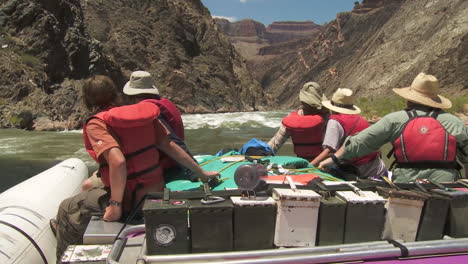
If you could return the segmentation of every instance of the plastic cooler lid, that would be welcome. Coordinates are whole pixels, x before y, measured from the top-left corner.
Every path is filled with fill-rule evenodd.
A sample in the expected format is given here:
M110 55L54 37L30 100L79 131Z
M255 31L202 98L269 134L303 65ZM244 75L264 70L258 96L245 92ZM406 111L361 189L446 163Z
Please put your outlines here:
M337 196L348 202L353 203L384 203L387 201L386 200L377 194L371 191L362 191L363 196L361 196L352 191L338 191L337 190L336 195Z
M274 188L273 191L273 198L276 200L280 198L285 198L291 200L314 200L318 201L322 198L319 194L312 190L296 189L297 190L287 189L282 189Z
M275 205L276 203L274 199L270 197L257 197L257 199L246 199L242 197L237 197L239 196L235 197L230 197L233 204L241 206L260 206L271 205Z

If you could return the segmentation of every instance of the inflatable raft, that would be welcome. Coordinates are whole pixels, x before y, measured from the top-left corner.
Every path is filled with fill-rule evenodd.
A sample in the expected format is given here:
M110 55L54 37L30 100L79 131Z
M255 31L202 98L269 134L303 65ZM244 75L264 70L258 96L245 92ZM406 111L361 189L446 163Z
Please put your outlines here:
M78 193L81 189L81 184L88 175L88 169L84 162L78 159L68 159L53 167L7 190L0 194L0 263L5 264L52 263L56 263L56 240L50 229L49 220L55 217L59 205L61 201L69 197Z
M435 186L431 184L390 186L384 182L365 181L359 182L344 182L311 166L307 161L293 157L248 157L229 152L222 156L200 156L195 158L205 170L216 170L221 172L220 181L209 186L187 180L184 175L175 173L169 177L165 192L149 194L143 205L144 224L107 223L97 218L92 219L84 236L84 245L71 245L63 256L62 263L221 263L225 264L264 263L329 263L334 262L403 263L468 263L468 224L465 219L468 214L468 192L458 183ZM77 193L88 172L84 162L71 158L0 194L0 263L55 263L56 242L49 227L49 219L54 217L62 200ZM260 165L268 171L268 175L238 177L241 166L255 166Z

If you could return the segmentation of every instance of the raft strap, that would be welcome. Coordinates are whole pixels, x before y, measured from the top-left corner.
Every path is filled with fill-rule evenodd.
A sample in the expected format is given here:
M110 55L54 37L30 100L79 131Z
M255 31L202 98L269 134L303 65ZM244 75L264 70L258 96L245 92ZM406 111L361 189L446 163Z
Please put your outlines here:
M402 255L400 256L404 258L409 256L409 251L407 247L400 243L394 240L387 240L389 243L396 247L400 249Z

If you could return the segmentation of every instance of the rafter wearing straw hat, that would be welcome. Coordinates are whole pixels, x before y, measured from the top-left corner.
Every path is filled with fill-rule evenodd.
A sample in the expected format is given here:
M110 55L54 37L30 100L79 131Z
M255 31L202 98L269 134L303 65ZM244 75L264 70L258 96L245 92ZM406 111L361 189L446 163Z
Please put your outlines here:
M456 168L456 161L463 163L465 167L465 177L468 177L468 130L463 121L453 115L442 110L451 107L451 102L446 98L440 95L440 90L439 82L435 76L419 73L409 87L392 89L394 92L407 100L407 109L388 114L376 123L358 134L349 138L345 143L345 147L336 152L336 156L348 161L355 157L365 155L380 148L388 143L392 143L395 149L394 153L397 163L396 168L392 172L394 176L392 180L398 183L404 183L413 182L418 179L428 179L435 182L454 182L460 177L460 173ZM326 166L333 163L328 159L319 165Z
M425 74L426 73L420 73L413 81L410 87L402 88L394 88L393 90L395 93L409 101L420 104L428 106L435 108L444 109L452 108L452 104L450 100L440 95L439 94L439 83L438 79L434 76Z
M322 101L322 105L327 108L335 112L345 114L358 114L361 112L360 108L355 105L354 104L354 97L353 92L351 89L345 88L338 88L336 92L333 95L331 100Z
M336 92L333 95L331 100L322 101L322 105L333 112L329 117L323 142L323 151L311 162L318 163L325 159L331 154L336 152L343 144L348 136L351 136L369 127L368 122L358 114L362 111L354 103L354 95L352 90L347 88L338 88ZM385 165L381 159L378 150L369 154L360 156L351 160L346 164L355 166L361 177L366 178L385 175L386 171Z

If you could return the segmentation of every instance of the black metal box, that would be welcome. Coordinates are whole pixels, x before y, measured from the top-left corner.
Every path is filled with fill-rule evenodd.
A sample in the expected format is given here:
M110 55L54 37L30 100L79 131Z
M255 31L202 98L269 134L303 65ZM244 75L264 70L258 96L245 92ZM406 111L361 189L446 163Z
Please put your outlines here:
M274 199L270 197L258 197L255 199L250 199L239 197L231 197L234 207L234 249L239 251L246 250L273 249L274 245L273 243L275 230L276 210L276 203Z
M334 196L323 196L320 202L318 222L317 233L317 240L316 245L321 246L328 245L332 245L343 244L345 222L346 202Z
M386 200L371 191L362 191L358 194L351 191L338 191L337 196L347 202L345 222L344 243L355 243L381 240L381 235L383 230L385 218L385 209L384 207Z
M432 193L417 191L416 192L426 196L426 200L424 205L417 235L416 241L437 240L443 238L446 221L450 204L450 199L446 197Z
M233 226L232 222L233 212L233 205L230 200L209 204L202 203L201 200L190 200L189 210L190 218L190 230L192 243L192 252L197 253L232 251L233 249Z
M147 255L175 254L188 253L190 252L190 244L188 226L188 200L152 200L150 199L145 201L143 209L146 232Z
M436 193L450 198L450 204L447 222L446 230L446 234L450 236L455 238L468 237L468 191L465 191L453 189L449 189L443 190L439 189L435 189L430 191L432 191Z

